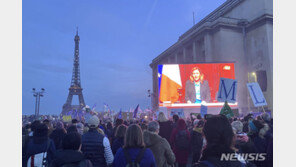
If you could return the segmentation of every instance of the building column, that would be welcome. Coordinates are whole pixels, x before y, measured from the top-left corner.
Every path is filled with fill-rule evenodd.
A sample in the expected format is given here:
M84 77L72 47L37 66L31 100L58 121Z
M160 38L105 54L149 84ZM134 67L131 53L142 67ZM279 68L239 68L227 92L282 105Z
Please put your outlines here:
M167 59L168 59L167 62L167 64L170 64L171 63L170 56L170 54Z
M178 64L178 57L177 59L178 54L177 53L179 52L176 52L174 56L175 56L175 64Z
M193 50L192 48L193 54L193 61L194 63L197 62L197 54L196 45L196 41L193 41L193 47L192 45Z
M205 55L205 60L206 62L210 62L213 61L213 54L211 42L211 35L208 33L206 33L205 37L204 35L204 39Z
M158 108L158 103L156 99L158 99L158 69L157 67L159 66L155 65L154 65L152 69L152 74L153 86L152 90L153 88L151 99L151 106L153 111L157 110Z
M186 63L186 47L183 47L183 63Z

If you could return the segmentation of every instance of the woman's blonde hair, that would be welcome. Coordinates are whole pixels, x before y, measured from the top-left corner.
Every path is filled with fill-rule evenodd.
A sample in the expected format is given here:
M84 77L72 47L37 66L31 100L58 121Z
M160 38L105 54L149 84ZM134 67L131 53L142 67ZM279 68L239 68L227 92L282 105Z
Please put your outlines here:
M97 128L97 131L103 135L105 135L103 130L101 128Z
M191 82L194 82L194 79L192 75L193 73L193 71L198 70L200 73L200 82L203 83L204 79L204 75L198 67L194 67L191 71L190 78Z
M167 120L167 119L164 113L162 112L160 112L158 116L158 121L161 122L166 122Z

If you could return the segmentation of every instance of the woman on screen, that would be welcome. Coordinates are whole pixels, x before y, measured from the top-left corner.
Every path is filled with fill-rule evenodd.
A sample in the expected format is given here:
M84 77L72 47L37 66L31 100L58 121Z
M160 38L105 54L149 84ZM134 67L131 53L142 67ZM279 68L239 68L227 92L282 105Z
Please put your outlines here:
M191 71L190 79L186 81L185 92L185 101L188 103L203 103L210 102L211 98L211 95L209 86L208 81L204 80L204 73L203 75L198 67L194 67Z

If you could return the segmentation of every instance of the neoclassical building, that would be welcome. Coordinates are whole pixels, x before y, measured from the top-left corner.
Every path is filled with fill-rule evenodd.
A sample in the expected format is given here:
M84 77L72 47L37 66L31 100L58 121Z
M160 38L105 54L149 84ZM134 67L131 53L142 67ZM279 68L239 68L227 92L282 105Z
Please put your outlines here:
M158 64L181 64L204 63L235 62L235 77L238 81L238 89L237 96L239 112L246 113L255 109L249 95L246 85L247 82L257 81L261 87L268 104L265 108L272 111L273 105L273 0L228 0L179 37L178 41L152 60L151 66L153 73L153 94L152 103L153 109L158 109Z

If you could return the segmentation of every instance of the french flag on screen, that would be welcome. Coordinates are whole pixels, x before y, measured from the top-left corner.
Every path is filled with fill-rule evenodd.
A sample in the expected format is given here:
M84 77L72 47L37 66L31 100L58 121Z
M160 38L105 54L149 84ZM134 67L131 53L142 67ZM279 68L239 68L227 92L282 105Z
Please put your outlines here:
M161 80L162 73L163 65L158 65L158 94L160 94L160 90Z
M180 71L179 65L163 65L162 67L162 71L160 85L160 89L159 98L160 102L170 101L172 103L178 101L179 97L178 89L182 88L182 84L181 80Z

